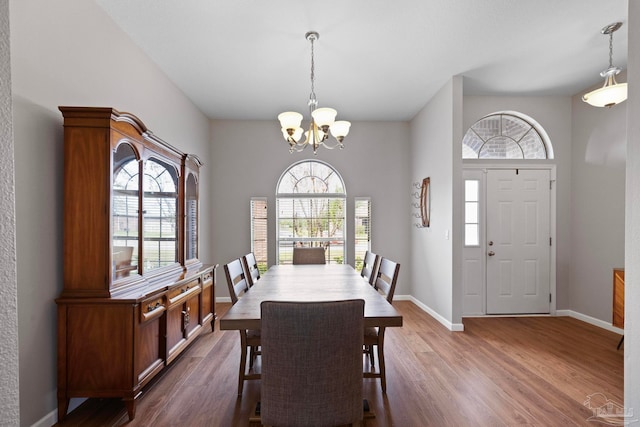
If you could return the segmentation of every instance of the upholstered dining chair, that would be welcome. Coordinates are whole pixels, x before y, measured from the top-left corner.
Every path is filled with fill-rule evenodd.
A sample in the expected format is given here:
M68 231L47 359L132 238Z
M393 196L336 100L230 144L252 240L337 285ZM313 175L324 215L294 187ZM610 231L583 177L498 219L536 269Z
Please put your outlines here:
M385 327L368 327L364 329L364 350L369 356L371 370L363 373L364 378L380 378L382 391L386 394L386 376L384 356L384 343ZM400 267L400 264L392 261L386 258L382 257L380 261L377 273L373 283L376 290L385 295L388 302L392 303ZM375 370L373 347L377 348L378 368L377 373Z
M254 253L250 252L242 257L242 260L245 271L245 275L248 287L252 287L261 277L260 272L258 268L256 259Z
M244 381L260 379L260 374L252 372L253 364L255 357L260 354L261 339L259 330L240 330L241 352L241 356L239 369L238 392L238 396L242 396ZM241 260L237 259L223 266L224 268L228 286L229 294L234 305L242 295L249 290ZM249 373L246 368L247 350L249 348Z
M374 253L370 251L366 251L361 271L361 275L369 284L374 285L374 280L376 277L377 270L380 257Z
M294 247L293 252L293 265L306 264L326 264L325 251L323 247Z
M264 301L261 305L262 363L261 394L259 403L260 421L263 425L280 426L333 426L349 424L360 425L363 418L362 349L363 341L364 300L357 299L341 301L303 302Z

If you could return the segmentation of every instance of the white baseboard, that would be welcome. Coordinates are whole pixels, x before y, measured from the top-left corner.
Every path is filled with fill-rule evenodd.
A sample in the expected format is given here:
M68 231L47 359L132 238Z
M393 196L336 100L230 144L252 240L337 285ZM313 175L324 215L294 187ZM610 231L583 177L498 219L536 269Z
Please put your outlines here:
M57 422L57 410L53 410L35 423L30 427L49 427L55 425Z
M54 425L58 422L57 409L55 409L36 422L30 427L49 427ZM68 414L82 404L82 403L88 399L85 398L72 398L69 403Z
M586 315L572 310L556 310L556 316L569 316L593 325L607 330L618 334L622 335L624 334L624 330L620 328L612 326L611 323Z
M393 300L407 300L412 302L443 325L444 326L451 331L458 332L464 331L464 325L461 323L456 324L451 322L442 316L434 310L414 297L410 295L395 295Z
M230 297L216 297L216 302L219 303L230 303L232 302Z

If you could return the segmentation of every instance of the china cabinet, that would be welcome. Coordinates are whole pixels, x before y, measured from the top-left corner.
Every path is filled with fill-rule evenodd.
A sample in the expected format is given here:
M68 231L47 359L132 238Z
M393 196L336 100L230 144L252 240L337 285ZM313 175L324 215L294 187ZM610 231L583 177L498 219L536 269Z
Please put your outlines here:
M135 402L144 386L187 347L207 325L213 329L215 315L215 266L202 264L198 258L198 182L201 163L196 156L183 153L154 135L136 116L110 108L59 107L64 119L64 225L63 238L64 287L56 301L58 309L58 418L63 420L72 397L122 397L131 420L135 417Z

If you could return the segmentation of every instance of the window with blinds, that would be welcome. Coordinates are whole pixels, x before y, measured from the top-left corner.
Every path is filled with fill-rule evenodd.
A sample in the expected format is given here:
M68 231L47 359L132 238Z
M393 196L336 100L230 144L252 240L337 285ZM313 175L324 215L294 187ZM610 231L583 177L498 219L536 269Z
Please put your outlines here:
M371 199L368 197L356 197L354 200L354 221L355 219L354 230L355 256L355 263L354 267L358 271L362 269L364 259L366 251L371 250Z
M303 161L293 165L282 174L277 189L277 264L292 264L293 247L324 247L327 263L344 264L346 256L345 234L346 224L346 194L343 181L337 171L327 164L319 161Z
M267 226L268 222L267 207L267 199L263 198L253 197L250 205L251 213L251 250L255 256L259 271L262 274L266 272L268 268L268 237Z

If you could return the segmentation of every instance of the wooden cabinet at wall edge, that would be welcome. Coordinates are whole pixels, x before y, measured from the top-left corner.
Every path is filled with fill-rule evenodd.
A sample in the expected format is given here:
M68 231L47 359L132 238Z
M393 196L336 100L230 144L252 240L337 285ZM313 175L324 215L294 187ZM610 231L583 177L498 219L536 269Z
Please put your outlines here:
M109 108L79 107L59 107L64 119L64 195L63 290L56 300L58 313L58 419L63 420L72 397L122 397L131 421L135 416L135 402L145 385L188 346L208 324L213 329L215 315L215 265L204 265L198 258L198 181L201 162L196 156L184 153L155 136L136 116Z

